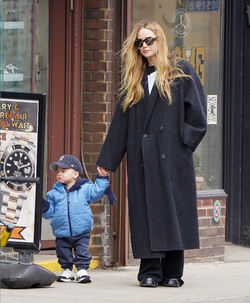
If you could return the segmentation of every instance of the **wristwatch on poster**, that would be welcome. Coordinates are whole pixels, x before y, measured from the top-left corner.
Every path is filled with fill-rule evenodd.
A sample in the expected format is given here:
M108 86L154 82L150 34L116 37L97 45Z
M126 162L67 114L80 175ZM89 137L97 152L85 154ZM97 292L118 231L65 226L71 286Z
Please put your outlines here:
M11 178L30 178L34 177L35 173L35 161L34 150L35 146L33 142L27 137L21 135L17 133L11 140L11 144L5 148L1 156L0 162L1 168L1 177L5 177L5 180L2 180L1 185L2 202L1 209L1 219L7 223L16 224L19 219L23 204L27 198L28 194L34 183L30 182L22 181L24 180L19 181L11 180ZM10 178L10 180L6 180L6 178Z

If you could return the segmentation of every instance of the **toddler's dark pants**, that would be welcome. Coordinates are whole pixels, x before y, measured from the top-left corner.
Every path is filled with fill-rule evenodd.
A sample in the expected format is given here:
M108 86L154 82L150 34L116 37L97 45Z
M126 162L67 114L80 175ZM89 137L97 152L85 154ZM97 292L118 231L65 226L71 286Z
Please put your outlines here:
M61 265L62 269L66 269L73 270L73 264L76 266L77 270L85 269L86 271L89 267L92 257L89 251L90 233L86 233L81 235L72 237L56 238L56 251L58 259L59 264Z

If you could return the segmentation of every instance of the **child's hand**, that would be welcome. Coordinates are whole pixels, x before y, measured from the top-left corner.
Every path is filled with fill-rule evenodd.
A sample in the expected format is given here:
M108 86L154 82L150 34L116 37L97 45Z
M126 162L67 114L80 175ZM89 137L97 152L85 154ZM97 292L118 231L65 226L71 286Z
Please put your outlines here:
M46 200L43 198L43 204L42 213L47 212L50 206L50 203Z
M108 176L109 172L109 170L105 168L101 167L98 166L97 169L98 173L101 177L105 177Z

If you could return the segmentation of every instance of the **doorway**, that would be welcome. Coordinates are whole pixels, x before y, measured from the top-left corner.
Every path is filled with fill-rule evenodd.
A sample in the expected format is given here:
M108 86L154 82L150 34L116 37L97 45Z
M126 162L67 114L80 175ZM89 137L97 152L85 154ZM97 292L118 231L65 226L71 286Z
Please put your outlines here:
M67 0L54 0L49 2L49 86L48 96L50 100L48 106L48 163L58 160L61 155L66 154L73 154L80 159L80 132L81 110L81 58L82 0L71 1ZM47 187L51 189L55 179L52 173L48 171L47 181L48 179Z
M228 195L227 204L226 240L235 244L242 245L250 247L250 189L249 185L250 181L250 177L249 173L250 167L250 161L249 157L250 151L250 124L249 120L250 112L250 104L249 99L250 89L249 85L250 77L250 60L249 56L250 46L250 23L248 17L247 10L250 5L250 0L240 1L232 1L226 1L225 12L225 41L224 96L225 103L224 114L224 172L223 181L225 190Z
M244 68L243 75L243 126L242 133L243 131L242 141L243 139L242 150L242 159L243 163L242 168L242 231L241 229L242 234L241 243L242 245L250 247L250 185L250 177L249 173L250 169L250 113L250 89L249 85L250 81L250 55L249 57L250 49L250 0L247 0L245 4L245 9L246 11L244 23L244 39L243 46L244 44L243 55L243 64Z
M82 0L74 0L74 2L67 0L50 0L48 9L49 15L48 31L49 49L49 72L47 106L47 158L46 169L49 163L58 160L61 155L66 154L72 154L80 159L81 131L81 66L82 10ZM50 248L55 246L55 242L48 222L45 220L42 226L42 248ZM47 181L47 190L51 189L55 181L55 173L47 169L46 183Z

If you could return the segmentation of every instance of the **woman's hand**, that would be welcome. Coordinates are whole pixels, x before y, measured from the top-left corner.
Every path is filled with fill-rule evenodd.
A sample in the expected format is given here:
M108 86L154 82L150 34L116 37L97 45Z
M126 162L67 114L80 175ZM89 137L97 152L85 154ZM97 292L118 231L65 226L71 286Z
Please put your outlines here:
M98 173L101 177L105 177L108 176L109 172L109 170L105 168L97 166L97 169Z

